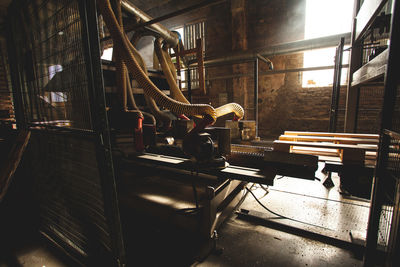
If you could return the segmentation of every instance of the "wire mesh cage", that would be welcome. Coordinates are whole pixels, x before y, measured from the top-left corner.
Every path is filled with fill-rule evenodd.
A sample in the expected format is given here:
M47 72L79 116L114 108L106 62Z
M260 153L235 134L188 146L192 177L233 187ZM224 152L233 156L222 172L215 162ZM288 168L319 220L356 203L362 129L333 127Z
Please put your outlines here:
M30 152L32 156L31 172L36 181L34 190L36 199L39 203L40 231L71 254L81 257L90 257L94 254L105 262L111 263L107 257L110 253L112 244L111 243L110 230L108 225L104 208L104 200L96 158L95 145L90 139L84 139L79 136L73 136L62 134L56 134L40 131L36 131L33 135Z
M32 190L38 204L40 225L38 230L47 238L83 265L98 266L117 266L124 262L123 257L124 251L117 203L105 105L104 89L100 61L100 53L96 7L96 2L89 0L21 0L12 2L8 14L8 46L12 76L15 99L17 104L16 113L18 127L33 130L28 157L32 163L31 172L34 183Z
M359 94L357 116L357 127L356 125L357 132L364 133L369 133L374 134L380 132L381 122L381 118L382 110L384 95L384 86L369 86L367 87L363 87L359 89Z
M394 132L385 129L384 134L384 142L382 142L382 149L383 153L382 158L385 159L381 171L382 175L380 176L382 189L383 189L382 195L381 210L379 216L378 239L377 243L378 245L378 249L388 252L390 243L395 236L393 234L393 220L396 206L399 204L396 201L396 195L399 194L397 184L400 177L400 135Z
M23 105L26 122L32 125L48 125L90 130L92 126L89 109L87 75L81 38L82 28L78 5L78 1L58 1L37 0L28 1L15 18L18 22L13 23L14 43L18 51L16 60L22 74L21 79Z

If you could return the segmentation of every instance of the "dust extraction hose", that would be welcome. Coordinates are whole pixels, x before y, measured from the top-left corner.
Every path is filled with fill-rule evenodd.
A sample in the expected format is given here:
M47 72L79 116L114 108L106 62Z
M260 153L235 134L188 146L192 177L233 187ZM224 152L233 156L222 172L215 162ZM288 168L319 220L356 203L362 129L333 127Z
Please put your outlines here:
M150 96L152 98L160 105L170 110L176 114L199 115L207 116L211 118L213 123L216 121L217 115L221 116L230 112L234 112L239 119L243 117L244 112L240 105L233 103L220 107L218 113L212 106L205 104L189 104L180 102L167 96L160 91L149 78L139 65L129 46L130 42L129 42L119 26L118 22L112 10L109 0L97 0L100 8L100 11L108 28L113 41L118 45L120 56L121 54L128 69L133 75L139 84L143 89L146 95Z
M161 92L148 77L140 67L130 50L129 46L125 37L119 26L108 0L98 0L101 14L102 14L114 42L119 44L121 53L124 57L124 61L128 69L133 75L146 94L150 96L160 105L171 110L172 112L177 114L200 115L209 115L213 120L214 123L216 119L216 113L213 107L205 104L197 104L193 105L182 103L170 98Z
M172 98L181 102L188 104L190 104L177 85L176 80L176 78L174 74L174 69L171 69L171 65L167 62L169 55L166 57L164 52L162 48L162 41L163 39L159 37L154 42L154 50L157 56L159 62L163 71L164 75L165 76L170 89L170 93ZM175 72L176 74L176 69Z
M162 38L156 38L154 45L155 52L165 75L168 83L170 87L171 95L173 98L181 102L190 103L183 94L177 85L176 80L176 70L168 53L165 48L165 46L163 50L162 46ZM215 109L217 118L222 116L233 112L238 119L243 118L244 114L244 110L239 104L235 103L229 103Z
M151 113L158 119L156 120L162 121L165 128L167 128L171 127L172 123L171 119L165 112L161 111L155 102L153 98L152 98L146 94L144 96L147 104L150 109ZM148 76L148 73L143 59L139 53L128 39L124 33L124 35L130 49L130 51L133 55L135 59L138 63L141 69L142 69L146 76ZM132 90L128 85L128 89L130 89L131 90L129 96L130 98L134 98L133 95Z

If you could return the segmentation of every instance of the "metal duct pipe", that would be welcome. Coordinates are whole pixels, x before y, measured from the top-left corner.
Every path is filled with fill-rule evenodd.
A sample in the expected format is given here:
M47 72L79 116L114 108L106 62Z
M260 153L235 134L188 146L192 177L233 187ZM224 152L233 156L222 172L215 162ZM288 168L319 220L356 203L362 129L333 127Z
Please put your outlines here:
M287 54L305 51L315 49L337 46L340 41L341 37L345 37L345 44L350 44L350 40L351 34L346 32L345 34L341 34L324 37L317 38L304 40L281 44L276 45L253 51L246 51L229 55L222 57L211 59L205 59L204 64L205 66L209 66L222 64L236 62L252 61L256 58L259 58L259 55L265 57L283 54ZM189 64L189 67L197 66L197 63L193 62Z
M145 27L154 32L164 39L164 41L170 45L171 47L175 47L178 43L179 41L178 36L170 31L165 27L159 23L149 25ZM141 20L141 22L147 22L153 19L151 17L131 3L130 1L126 0L122 0L121 4L124 9L135 16Z

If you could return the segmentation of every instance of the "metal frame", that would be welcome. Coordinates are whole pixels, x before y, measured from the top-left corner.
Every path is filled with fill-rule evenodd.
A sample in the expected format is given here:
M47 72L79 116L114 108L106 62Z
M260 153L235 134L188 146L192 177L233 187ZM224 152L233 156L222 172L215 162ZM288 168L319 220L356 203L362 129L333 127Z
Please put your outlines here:
M389 54L384 84L385 84L385 91L381 127L381 137L379 146L377 166L373 184L373 189L367 236L366 251L364 261L364 266L370 266L374 265L375 257L377 250L377 246L382 205L384 204L386 191L389 189L386 185L386 180L389 179L388 158L390 149L390 140L394 137L399 135L400 129L395 129L393 123L397 92L400 82L400 78L397 72L400 67L400 52L399 48L400 42L400 1L393 0L394 6L391 21L391 30L390 37ZM399 236L389 236L390 241L399 243ZM386 259L387 263L392 260L388 257ZM390 250L387 255L391 255ZM398 182L399 177L396 177Z
M258 98L259 80L259 58L257 57L254 62L254 111L255 129L255 136L257 139L258 135Z
M80 10L82 22L82 34L87 41L84 46L85 51L86 63L89 79L89 96L91 99L91 114L94 124L94 129L96 133L96 152L99 170L101 177L104 197L105 209L111 233L114 257L116 261L116 266L125 266L126 261L118 203L116 189L111 149L110 136L106 110L105 94L103 76L101 66L101 61L100 44L98 26L96 1L87 0L85 1L79 1L80 5Z
M330 119L329 132L336 132L337 121L340 90L341 77L342 63L343 58L344 42L344 38L342 37L339 44L336 49L335 62L334 74L333 85L332 96L330 114Z
M64 135L82 140L86 140L94 144L98 171L101 185L102 196L104 204L104 214L111 241L111 254L112 266L126 266L126 260L119 211L116 188L110 142L110 137L107 116L105 106L105 97L103 77L101 68L99 34L97 16L96 1L88 0L78 0L83 51L87 75L90 115L92 122L92 129L76 129L65 127L57 127L50 125L41 125L40 129L33 129L39 133L49 134L55 136ZM10 71L12 80L14 105L17 125L18 129L30 129L34 124L28 123L25 116L22 90L23 82L22 71L23 71L16 60L10 60ZM29 2L25 0L20 0L13 3L9 10L8 16L9 25L7 33L7 46L10 59L16 58L17 53L17 47L13 42L15 35L13 31L12 22L16 19L11 17L16 14L18 10L22 9ZM55 240L43 233L43 235L75 260L79 260L81 264L86 260L72 250L64 248L57 244L57 240Z

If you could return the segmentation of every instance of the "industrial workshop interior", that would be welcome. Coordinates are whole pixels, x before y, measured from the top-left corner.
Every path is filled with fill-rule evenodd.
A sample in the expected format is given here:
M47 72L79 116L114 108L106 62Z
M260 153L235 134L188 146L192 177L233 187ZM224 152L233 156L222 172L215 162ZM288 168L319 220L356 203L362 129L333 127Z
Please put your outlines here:
M400 266L400 74L400 1L393 0L5 0L0 0L0 266L57 267L86 266Z

